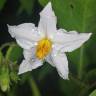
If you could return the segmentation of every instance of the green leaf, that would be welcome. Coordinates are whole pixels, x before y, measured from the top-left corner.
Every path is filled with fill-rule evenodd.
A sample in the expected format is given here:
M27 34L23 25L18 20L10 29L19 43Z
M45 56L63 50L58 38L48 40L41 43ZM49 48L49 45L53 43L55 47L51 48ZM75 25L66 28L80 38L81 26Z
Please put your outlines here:
M52 72L54 68L51 67L50 64L49 65L46 61L44 64L45 65L41 67L43 68L41 68L38 76L39 81L41 81L45 78L46 78L47 75L51 73L52 73Z
M89 95L90 96L96 96L96 89Z
M30 15L32 12L33 7L34 3L34 0L20 0L21 6L20 5L19 13L20 13L24 10Z
M15 62L19 59L19 61L22 55L22 49L17 45L14 44L10 46L7 51L6 55L5 59L6 57L6 60L9 60Z
M70 53L68 53L68 57L71 62L73 67L74 67L76 71L80 70L84 69L83 70L87 68L85 68L89 63L88 54L87 56L86 51L84 48L83 51L84 52L82 57L80 54L81 51L82 53L81 48L78 49ZM83 61L84 67L82 68L82 64L80 67L80 63L82 63L82 61L80 62L79 63L80 59L84 60ZM82 74L82 72L81 70L79 74L78 72L79 75ZM85 71L83 71L84 74ZM82 69L80 69L81 67ZM81 57L80 58L80 56L81 56Z
M74 74L69 74L69 80L65 80L61 79L59 81L60 87L60 91L62 91L65 96L71 96L72 93L72 96L88 96L84 94L88 94L87 93L89 87L88 84L87 84L83 82L75 76L72 75Z
M64 95L65 96L71 96L72 93L72 96L79 96L78 93L79 93L81 88L83 87L79 85L78 86L76 81L75 83L73 80L64 80L60 79L59 82L59 86L60 90Z
M0 0L0 10L2 10L6 2L6 0Z
M40 4L44 6L44 5L48 3L48 1L51 1L52 2L52 6L54 10L57 17L58 23L57 25L62 28L69 30L75 30L79 32L95 32L96 30L96 8L95 3L96 5L96 0L39 0ZM78 66L78 77L81 78L82 78L83 73L85 72L82 72L86 69L84 69L86 66L85 59L85 57L87 61L88 59L86 53L86 49L84 45L80 50L77 51L74 56L74 52L71 54L70 59L72 55L72 59L73 57L75 58L70 60L73 62L77 62L75 61L77 57L78 58L78 62L76 63Z
M89 82L90 81L96 81L96 69L92 69L91 71L88 71L84 78L85 81ZM95 82L93 82L93 83L94 83Z

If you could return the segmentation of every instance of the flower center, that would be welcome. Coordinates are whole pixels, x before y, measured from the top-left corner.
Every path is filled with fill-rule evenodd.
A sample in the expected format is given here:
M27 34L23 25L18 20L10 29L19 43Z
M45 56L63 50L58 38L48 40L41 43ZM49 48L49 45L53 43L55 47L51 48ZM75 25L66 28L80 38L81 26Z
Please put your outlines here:
M36 56L37 58L42 59L47 55L49 55L47 54L51 51L52 47L52 43L51 40L47 39L49 38L43 38L45 39L41 39L40 42L39 40L36 48Z

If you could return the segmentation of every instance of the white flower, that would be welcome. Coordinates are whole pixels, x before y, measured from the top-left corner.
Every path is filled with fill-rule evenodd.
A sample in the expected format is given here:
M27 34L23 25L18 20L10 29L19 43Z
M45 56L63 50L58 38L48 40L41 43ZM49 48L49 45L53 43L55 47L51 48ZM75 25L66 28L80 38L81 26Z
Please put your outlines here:
M44 9L40 14L40 20L38 26L39 27L35 27L35 25L31 23L27 23L21 24L17 26L10 26L8 25L9 32L14 39L15 37L17 42L24 50L23 55L24 53L24 58L25 58L22 62L19 69L19 74L29 71L38 67L42 65L44 60L45 60L54 67L56 67L57 70L60 76L64 79L68 79L68 75L69 71L68 66L68 61L65 52L70 52L80 47L84 42L88 40L91 35L91 33L77 33L76 31L72 31L68 32L67 31L63 29L59 29L59 31L56 27L57 19L52 9L51 2L49 2Z

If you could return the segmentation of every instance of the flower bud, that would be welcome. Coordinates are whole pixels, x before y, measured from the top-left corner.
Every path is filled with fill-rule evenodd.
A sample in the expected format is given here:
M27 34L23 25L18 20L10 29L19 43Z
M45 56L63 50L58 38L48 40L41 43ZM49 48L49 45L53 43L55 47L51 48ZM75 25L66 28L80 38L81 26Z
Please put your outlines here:
M0 69L1 69L0 72L0 86L2 91L4 92L8 90L9 90L10 86L9 87L10 82L9 71L7 66L3 65Z

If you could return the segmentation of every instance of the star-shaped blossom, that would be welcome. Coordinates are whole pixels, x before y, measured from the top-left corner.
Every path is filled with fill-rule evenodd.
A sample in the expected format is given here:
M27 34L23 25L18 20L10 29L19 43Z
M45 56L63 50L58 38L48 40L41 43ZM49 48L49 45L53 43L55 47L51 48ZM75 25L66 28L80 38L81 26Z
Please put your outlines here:
M68 32L64 29L57 29L56 27L57 19L53 10L52 11L52 7L51 2L49 2L40 14L40 20L37 28L33 23L24 23L17 26L9 26L8 24L8 28L9 32L13 38L15 38L17 42L23 49L24 59L20 65L19 70L19 74L21 74L25 72L30 71L37 68L42 65L43 65L43 61L45 60L54 67L56 68L60 76L64 79L68 79L68 75L69 71L68 66L68 61L65 52L70 52L80 47L84 42L88 40L91 35L91 33L78 33L75 31L70 31Z

